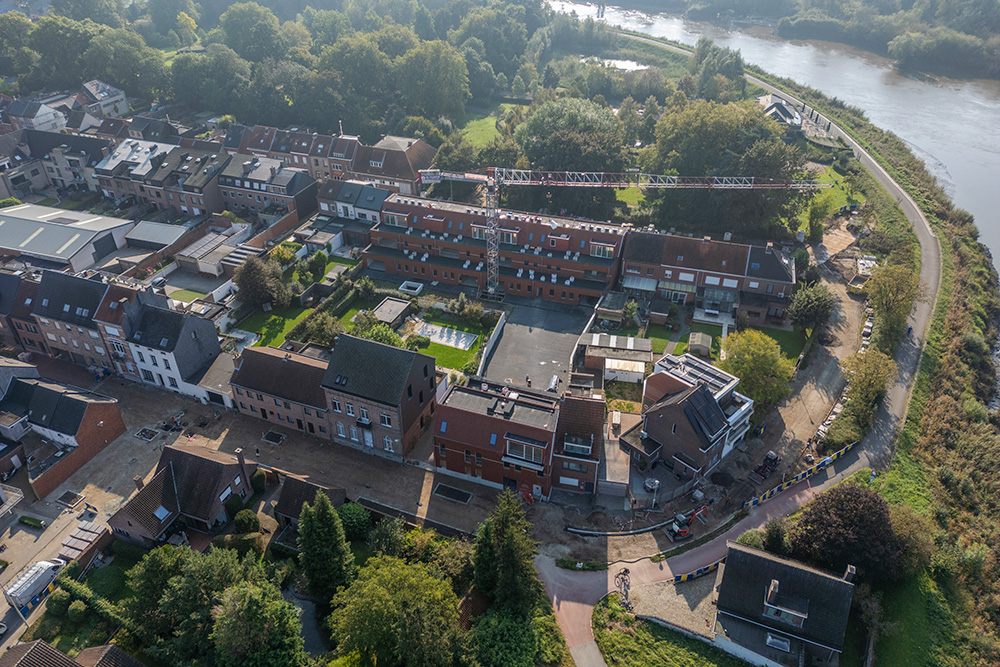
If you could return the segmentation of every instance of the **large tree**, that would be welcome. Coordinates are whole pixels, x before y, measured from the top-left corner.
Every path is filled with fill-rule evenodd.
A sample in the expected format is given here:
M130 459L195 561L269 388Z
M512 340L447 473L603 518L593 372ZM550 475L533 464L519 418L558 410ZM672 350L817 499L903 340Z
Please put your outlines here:
M469 80L465 58L457 49L443 41L422 42L402 56L398 69L398 86L411 114L435 118L441 116L456 118L463 113L466 100L469 96Z
M537 545L530 535L531 523L526 519L521 498L508 489L499 494L497 504L480 526L475 542L474 551L475 585L478 589L492 599L497 608L522 616L528 615L536 604L541 593L540 583L532 561Z
M739 391L755 401L755 415L758 419L762 418L769 408L789 395L791 390L789 384L794 373L793 363L782 355L780 347L774 339L761 332L749 329L727 335L721 346L727 357L720 363L720 367L740 379Z
M865 288L885 335L891 336L900 333L916 299L920 296L922 290L918 275L909 267L902 265L885 265L877 268L866 283Z
M172 85L175 97L180 101L193 107L203 106L222 112L245 114L251 79L250 64L225 45L213 44L208 46L203 54L189 53L177 54L171 66Z
M193 0L153 0L147 3L149 15L153 25L159 33L165 35L176 28L179 14L183 12L197 22L200 17Z
M195 553L188 548L181 548L170 545L164 545L149 552L134 566L127 573L128 588L134 593L121 603L124 612L131 620L135 628L135 633L144 644L151 645L159 636L166 635L171 630L171 620L160 610L160 602L170 580L181 572L186 562Z
M449 33L449 41L456 46L462 46L469 38L476 38L483 43L486 53L486 58L496 72L502 72L512 78L517 70L519 56L524 54L528 36L524 20L525 14L523 9L512 5L494 5L496 6L475 8L467 14L457 29Z
M283 599L281 593L273 583L249 584L241 583L226 590L213 611L215 621L211 636L215 649L216 658L215 663L220 667L243 667L251 664L257 667L301 667L306 661L301 633L301 624L295 607Z
M325 493L318 491L312 504L303 504L299 519L298 533L299 561L308 582L311 595L329 601L340 587L348 585L355 575L356 567L353 555L347 542L339 515Z
M288 304L290 297L290 292L288 286L284 284L281 269L276 263L256 257L250 257L236 269L233 279L239 291L240 298L256 306L271 303L276 307L282 307Z
M108 29L93 39L82 57L83 66L88 75L94 77L121 88L127 92L147 100L169 90L171 85L169 73L161 51L149 47L139 34L129 29ZM119 113L125 114L128 109L120 109Z
M92 40L106 28L89 20L77 21L58 15L48 15L38 20L28 38L28 45L31 51L38 54L38 59L30 71L18 81L22 90L55 89L79 86L85 75L82 59Z
M387 557L373 557L361 569L356 580L333 598L334 610L328 621L339 652L346 655L356 651L362 667L372 667L384 665L419 665L423 667L452 667L459 651L461 632L458 623L457 598L448 583L432 575L428 568L421 564L409 565L398 559Z
M269 57L278 58L288 50L277 18L271 10L254 2L232 4L220 18L220 27L224 34L226 44L242 57L252 62L259 62Z
M847 390L847 396L854 415L862 427L869 426L874 418L878 402L884 394L888 381L897 374L897 367L893 359L876 349L870 348L865 351L855 353L843 361L842 365L849 382Z
M51 0L51 7L52 13L62 15L78 21L89 19L97 23L117 28L124 25L124 8L122 0Z
M788 310L793 322L806 329L812 329L827 322L837 306L837 299L826 285L818 282L810 286L802 286L796 291Z
M872 582L891 582L899 577L906 544L894 531L887 502L876 491L854 484L844 484L823 494L806 506L791 535L793 553L797 557L841 574L849 564L856 567L859 578Z

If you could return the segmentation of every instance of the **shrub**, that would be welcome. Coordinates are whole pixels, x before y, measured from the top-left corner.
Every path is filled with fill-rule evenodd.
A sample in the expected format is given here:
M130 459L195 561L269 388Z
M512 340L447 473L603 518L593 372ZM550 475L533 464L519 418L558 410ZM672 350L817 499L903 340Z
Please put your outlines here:
M225 501L224 505L228 516L235 518L244 507L242 499L237 495L233 494Z
M68 620L77 624L81 623L86 619L88 610L87 604L81 600L75 600L68 606L67 616Z
M385 517L368 533L367 543L374 556L383 555L393 557L399 557L405 548L406 540L406 530L405 523L400 519L393 517Z
M346 539L349 541L366 538L371 528L371 521L370 512L365 508L357 503L345 502L337 508L337 511L344 529Z
M102 567L93 571L87 578L86 583L95 594L112 601L123 589L126 583L124 571L118 567Z
M235 515L235 532L239 534L252 533L260 532L261 523L257 515L253 510L247 509L243 509Z
M48 612L57 617L62 617L66 615L69 606L72 599L69 593L63 590L55 590L49 597L46 606Z
M762 530L758 529L749 529L741 534L737 539L736 542L743 545L760 549L764 549L764 535Z
M416 348L419 349L426 348L430 345L431 341L429 337L417 335L412 335L407 339L407 343L408 342L412 341Z
M250 479L252 488L255 494L263 493L266 487L266 474L263 469L258 468L253 474Z
M148 550L138 545L128 542L120 540L116 540L112 545L112 549L115 555L123 560L138 562L148 551Z
M107 644L109 636L108 632L97 627L92 633L89 641L90 645L99 646Z

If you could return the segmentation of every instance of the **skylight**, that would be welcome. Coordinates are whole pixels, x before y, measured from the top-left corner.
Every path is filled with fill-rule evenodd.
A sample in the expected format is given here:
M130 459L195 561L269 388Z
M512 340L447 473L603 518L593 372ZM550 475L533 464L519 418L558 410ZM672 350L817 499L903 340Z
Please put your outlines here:
M170 513L166 508L161 505L158 509L154 511L154 515L158 520L162 522Z

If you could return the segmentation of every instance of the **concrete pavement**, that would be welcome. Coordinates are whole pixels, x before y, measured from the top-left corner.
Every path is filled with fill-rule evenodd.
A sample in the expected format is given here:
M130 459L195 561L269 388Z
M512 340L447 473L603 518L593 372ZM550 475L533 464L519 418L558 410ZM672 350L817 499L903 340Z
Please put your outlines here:
M918 370L930 322L937 299L941 274L941 250L939 241L917 204L865 149L834 123L830 131L845 141L854 151L859 160L895 200L911 224L920 245L920 279L926 288L925 296L917 302L908 319L912 332L899 345L895 359L899 372L887 391L871 429L855 450L821 474L806 481L752 510L749 515L725 533L708 543L660 563L654 563L646 559L629 565L633 586L669 580L676 574L688 573L717 560L726 554L726 543L748 529L761 527L772 518L789 514L863 467L883 468L889 465L899 428L905 421L914 379ZM613 563L606 572L574 572L557 568L552 559L538 556L536 566L552 601L557 619L578 667L605 667L605 662L594 644L591 622L593 606L613 588L613 576L622 567ZM748 80L799 105L803 102L753 76L747 75ZM632 36L637 40L679 52L689 52L655 40Z

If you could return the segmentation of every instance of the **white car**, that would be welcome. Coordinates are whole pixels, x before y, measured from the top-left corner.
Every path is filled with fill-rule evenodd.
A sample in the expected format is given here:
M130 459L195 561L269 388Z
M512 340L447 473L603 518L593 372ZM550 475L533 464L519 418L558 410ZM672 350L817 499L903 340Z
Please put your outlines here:
M8 628L6 624L2 622L0 622L0 637L4 636L7 632Z

